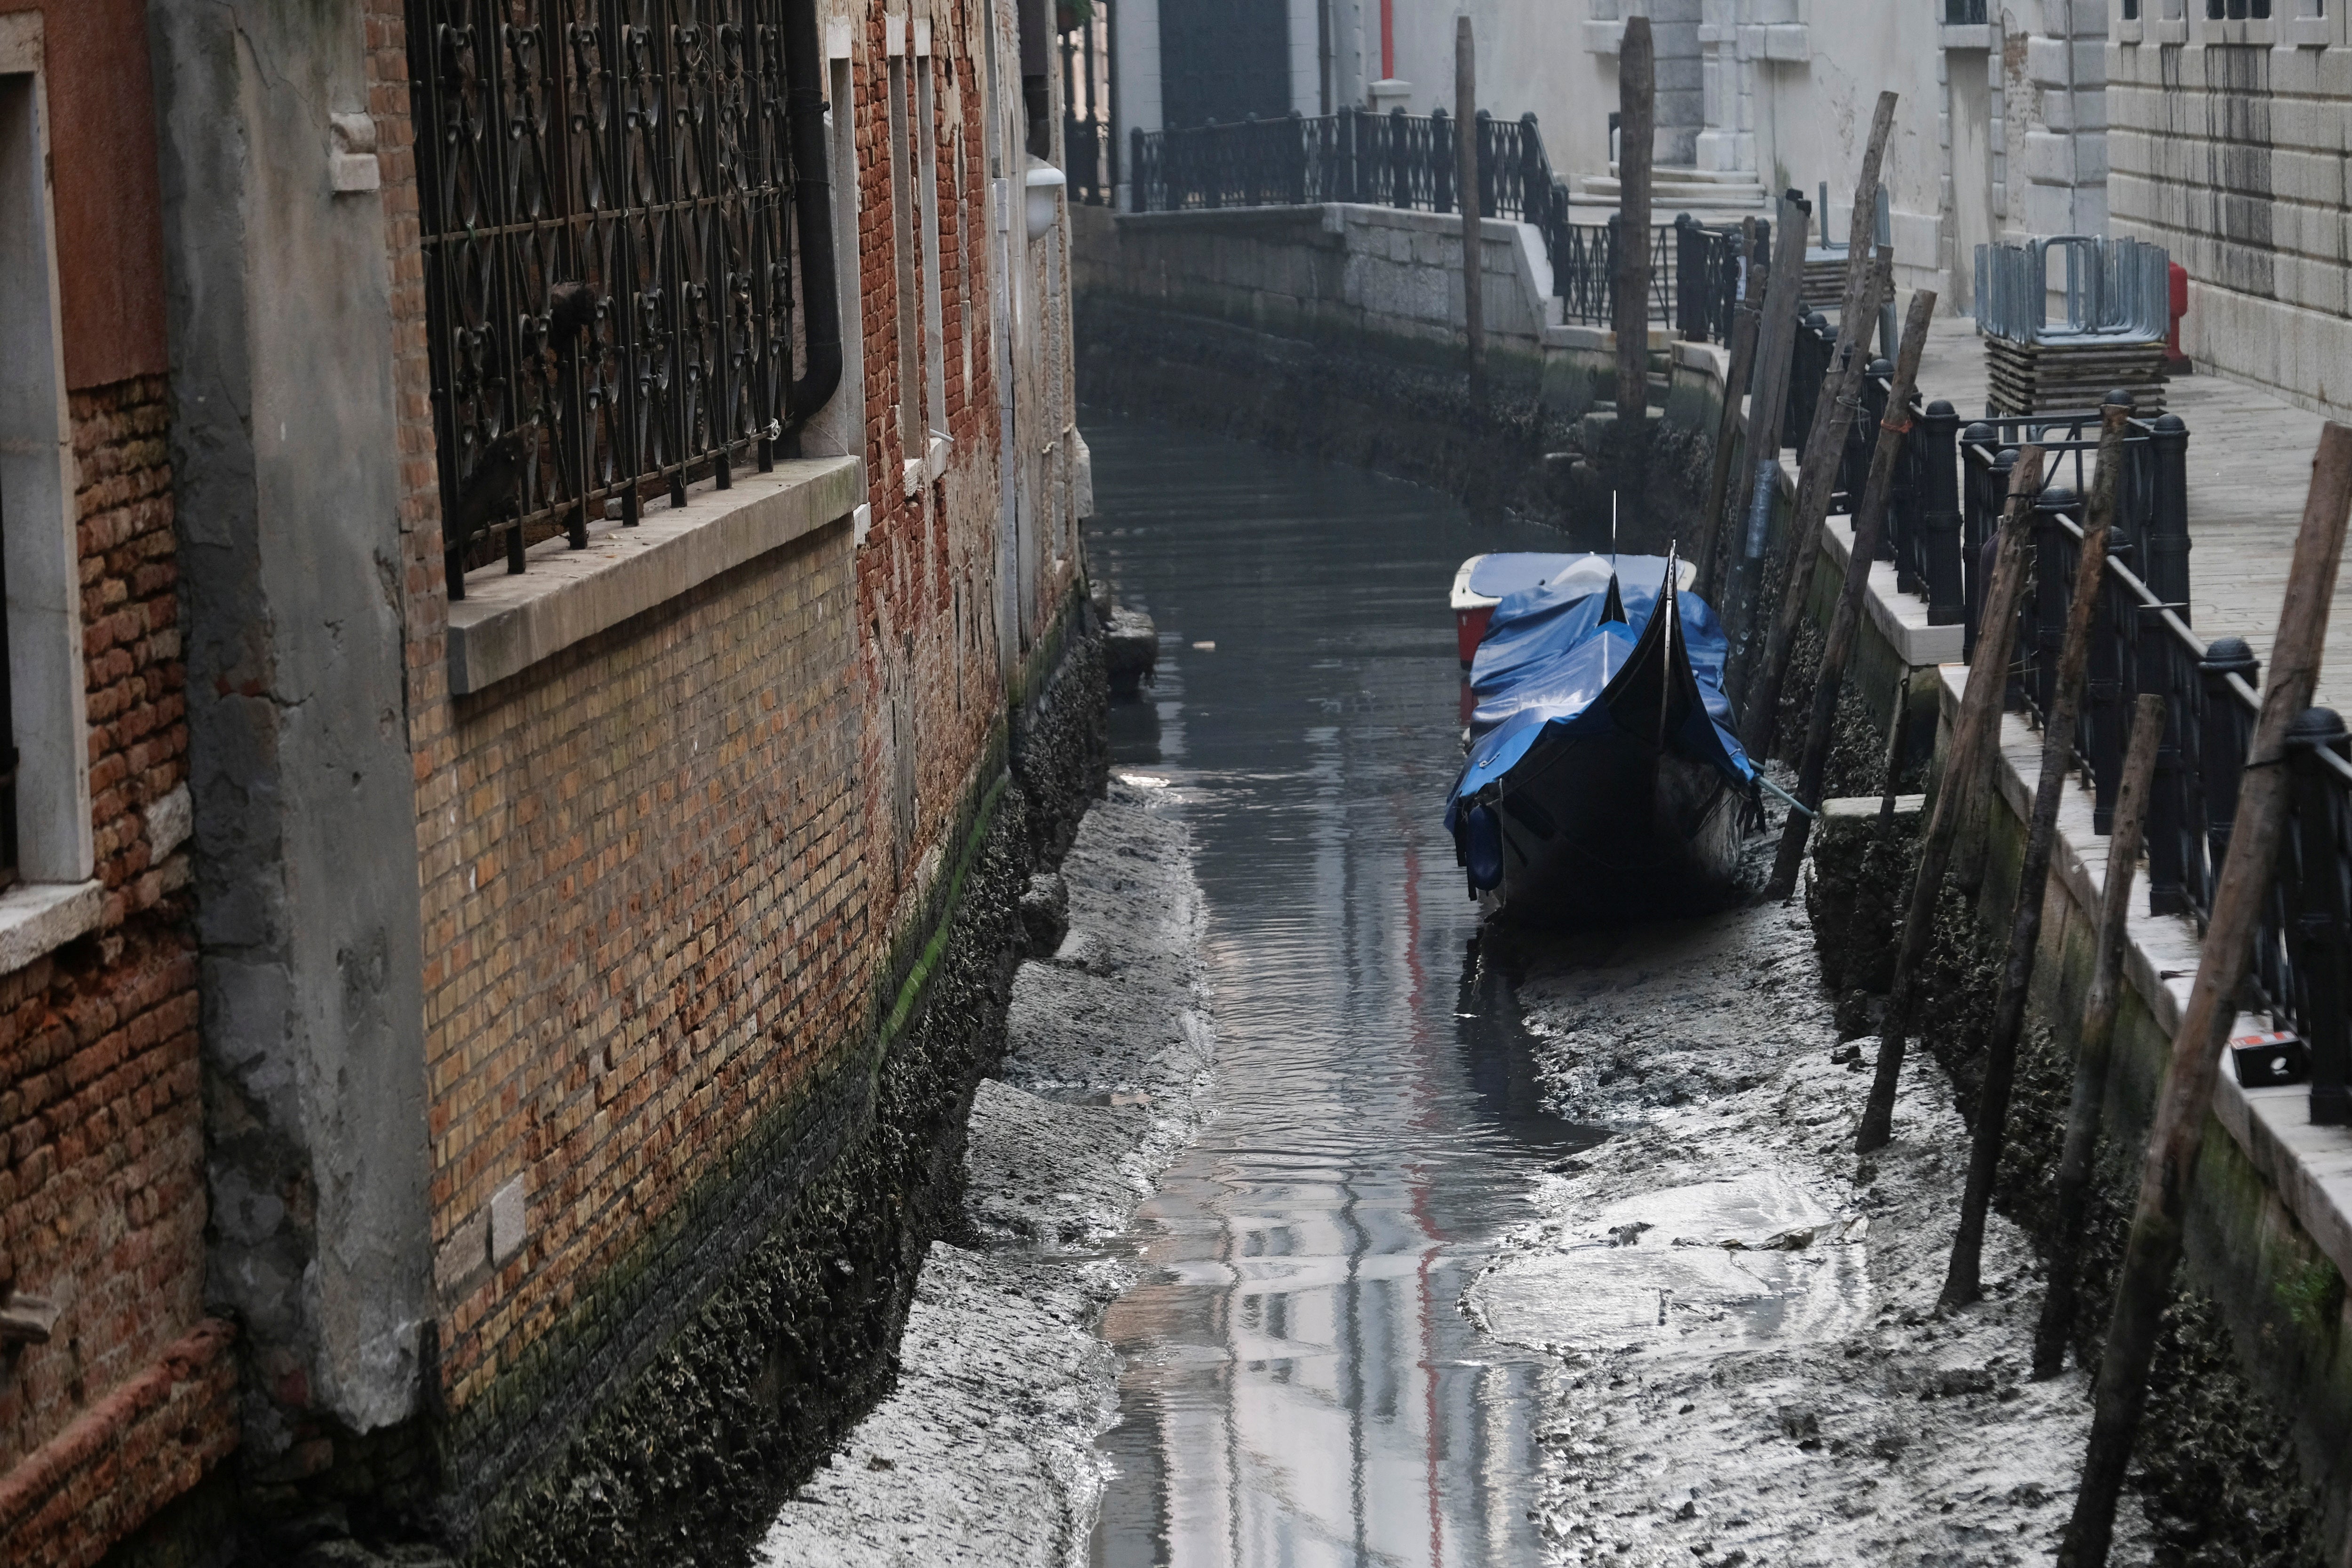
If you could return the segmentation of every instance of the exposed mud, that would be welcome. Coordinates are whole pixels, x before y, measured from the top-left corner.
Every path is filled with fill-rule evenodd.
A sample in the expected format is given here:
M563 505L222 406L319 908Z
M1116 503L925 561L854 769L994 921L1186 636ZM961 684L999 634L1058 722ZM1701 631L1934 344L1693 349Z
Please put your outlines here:
M899 1348L898 1384L782 1510L757 1555L767 1564L1066 1563L1083 1559L1104 1474L1093 1440L1115 1414L1117 1360L1094 1330L1104 1305L1128 1285L1132 1269L1108 1250L1169 1160L1192 1137L1213 1055L1199 951L1202 915L1185 828L1163 792L1115 781L1082 824L1062 871L1068 930L1052 956L1023 963L1013 984L1007 1058L976 1093L969 1125L961 1234L931 1245Z
M1561 1367L1545 1388L1543 1525L1551 1561L1648 1563L2008 1563L2048 1561L2066 1517L2089 1415L2084 1377L2026 1381L2040 1268L2025 1235L1996 1215L1986 1239L1984 1301L1957 1314L1937 1310L1968 1151L1951 1080L1926 1052L1907 1072L1894 1144L1858 1168L1851 1149L1875 1041L1841 1043L1802 910L1775 904L1531 955L1520 994L1559 1110L1622 1126L1621 1135L1548 1176L1535 1198L1543 1216L1515 1235L1465 1298L1465 1307L1498 1337L1553 1349ZM2144 1557L2150 1536L2137 1513L2124 1521L2122 1562Z

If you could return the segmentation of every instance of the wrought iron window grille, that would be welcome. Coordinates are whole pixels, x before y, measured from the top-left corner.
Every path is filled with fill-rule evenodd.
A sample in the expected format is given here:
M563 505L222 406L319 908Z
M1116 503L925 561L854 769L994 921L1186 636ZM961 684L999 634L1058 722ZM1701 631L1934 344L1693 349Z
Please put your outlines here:
M795 279L783 0L409 0L406 6L436 430L450 598L463 597L465 571L504 558L509 572L523 571L527 546L561 533L583 549L592 517L635 524L647 500L683 504L688 484L709 479L723 489L745 462L768 470L783 432L794 355Z

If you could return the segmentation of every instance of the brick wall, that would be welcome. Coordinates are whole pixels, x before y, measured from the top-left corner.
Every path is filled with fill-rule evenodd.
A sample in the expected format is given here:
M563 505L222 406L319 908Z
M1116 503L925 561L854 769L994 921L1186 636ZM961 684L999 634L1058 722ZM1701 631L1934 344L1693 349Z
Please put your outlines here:
M455 709L449 802L425 862L428 1087L432 1100L436 1273L444 1310L442 1374L451 1409L462 1412L610 1271L747 1132L781 1107L862 1023L868 985L861 807L854 783L847 526L836 525L748 564L648 617L576 647ZM525 1230L508 1232L496 1195L520 1179Z
M196 965L186 918L186 747L163 384L144 376L72 395L96 865L106 900L98 929L0 981L0 1287L48 1297L60 1310L53 1339L0 1362L0 1559L12 1564L83 1563L194 1481L236 1442L237 1426L227 1329L204 1319L205 1200L198 1082Z
M921 903L1005 712L995 644L996 419L983 268L966 268L967 203L986 189L976 47L941 23L934 62L908 58L908 120L917 68L936 68L941 311L950 461L940 481L904 494L898 419L898 320L883 7L865 9L856 60L861 275L842 284L863 315L871 538L854 550L845 525L822 530L478 694L451 697L407 66L400 0L366 0L368 68L389 233L403 490L399 521L423 922L436 1293L435 1387L457 1453L528 1464L548 1433L518 1436L518 1426L576 1418L589 1390L642 1363L638 1349L604 1342L647 1332L645 1271L665 1272L739 1218L704 1212L707 1194L751 1204L729 1174L753 1138L782 1134L796 1163L847 1131L801 1102L864 1045L894 976L887 957Z

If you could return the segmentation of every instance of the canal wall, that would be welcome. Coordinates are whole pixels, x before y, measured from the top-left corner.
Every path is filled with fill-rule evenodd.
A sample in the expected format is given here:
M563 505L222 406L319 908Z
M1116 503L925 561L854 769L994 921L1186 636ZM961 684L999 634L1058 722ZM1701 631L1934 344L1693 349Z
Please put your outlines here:
M1609 490L1585 457L1601 438L1587 416L1614 403L1614 333L1562 322L1539 235L1530 225L1488 219L1483 230L1482 262L1488 351L1484 385L1474 398L1464 360L1460 217L1353 205L1319 205L1133 215L1085 205L1072 208L1080 399L1087 405L1239 437L1272 447L1375 469L1443 489L1474 508L1500 510L1556 523L1582 544L1606 547ZM1706 367L1664 332L1651 334L1651 404L1665 420L1653 472L1653 516L1670 519L1692 480L1697 431L1711 428ZM1664 542L1624 539L1629 549Z
M1564 321L1538 230L1519 222L1486 220L1481 247L1488 357L1485 395L1474 399L1464 363L1460 217L1349 204L1135 214L1087 205L1072 208L1080 398L1090 405L1165 420L1430 484L1477 509L1500 510L1555 524L1579 548L1609 548L1610 489L1601 465L1616 397L1615 333ZM1688 551L1727 378L1726 350L1652 331L1647 403L1654 431L1648 503L1619 545L1660 552L1672 542ZM1863 711L1883 731L1909 674L1909 756L1924 758L1934 729L1935 702L1927 671L1958 654L1958 628L1927 627L1924 609L1894 593L1892 564L1879 566L1853 668ZM1847 521L1834 518L1824 529L1811 608L1825 626L1846 562ZM1781 456L1763 561L1781 555L1795 491L1793 455ZM1780 590L1737 571L1725 599L1737 635Z
M2200 1561L2352 1561L2352 1360L2344 1281L2352 1266L2352 1215L2331 1130L2308 1126L2303 1088L2246 1090L2223 1068L2192 1191L2179 1299L2168 1316L2134 1470L2154 1529ZM2055 1175L2106 867L2087 794L2070 787L2063 799L2005 1158L1995 1193L1998 1207L2047 1246ZM2077 1362L2094 1361L2103 1342L2157 1096L2198 962L2198 932L2185 917L2147 915L2144 886L2136 892L2084 1266L2084 1305L2072 1339ZM1920 1042L1953 1076L1962 1110L1972 1121L2008 921L2014 907L2042 739L2016 714L2003 719L2002 755L1980 886L1946 885L1925 984ZM1814 851L1809 894L1826 983L1839 998L1842 1033L1874 1032L1874 993L1885 987L1916 858L1916 814L1881 845L1872 814L1830 812ZM1939 752L1947 744L1968 671L1953 664L1938 671Z

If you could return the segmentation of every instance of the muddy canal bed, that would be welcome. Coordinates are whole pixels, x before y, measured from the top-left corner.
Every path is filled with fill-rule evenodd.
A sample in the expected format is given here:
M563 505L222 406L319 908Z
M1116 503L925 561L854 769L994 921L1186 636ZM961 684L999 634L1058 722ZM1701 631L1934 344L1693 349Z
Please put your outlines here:
M2079 1373L2038 1385L2024 1377L2039 1271L2021 1234L1996 1215L1986 1243L1986 1300L1958 1315L1936 1310L1967 1152L1948 1080L1916 1052L1892 1148L1858 1165L1851 1146L1875 1042L1838 1043L1801 902L1540 939L1481 928L1439 818L1460 753L1460 677L1444 593L1461 559L1481 550L1559 548L1546 530L1467 516L1427 490L1145 425L1090 424L1099 515L1088 531L1091 569L1159 625L1158 680L1112 710L1115 784L1069 858L1070 934L1020 970L1008 1062L973 1106L963 1236L934 1247L902 1349L900 1384L784 1511L764 1548L768 1563L1432 1564L2005 1563L2049 1561L2069 1506L2089 1410ZM2146 1554L2135 1516L2121 1561Z
M2090 1410L2080 1373L2037 1384L2026 1377L2041 1269L2022 1233L1995 1214L1985 1244L1986 1299L1958 1313L1937 1310L1968 1152L1948 1079L1924 1051L1908 1062L1894 1144L1859 1164L1852 1151L1876 1041L1838 1043L1801 905L1757 907L1675 925L1554 942L1527 952L1520 993L1549 1095L1565 1111L1615 1127L1612 1139L1544 1175L1534 1196L1541 1215L1516 1228L1465 1296L1464 1306L1497 1341L1543 1349L1558 1365L1539 1384L1540 1520L1548 1562L1678 1564L2011 1563L2051 1562L2070 1508ZM2117 1561L2145 1560L2147 1531L2132 1516L2120 1535Z
M898 1385L778 1515L758 1555L763 1565L969 1564L1066 1564L1083 1557L1107 1468L1094 1441L1113 1418L1118 1361L1096 1331L1101 1311L1137 1278L1119 1240L1160 1170L1195 1134L1213 1051L1200 953L1203 917L1185 826L1166 789L1115 780L1087 816L1060 873L1069 927L1055 948L1022 963L1014 982L1007 1058L974 1097L964 1159L963 1234L933 1244L899 1349Z

